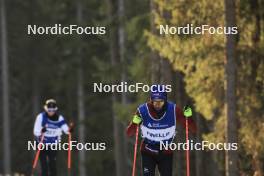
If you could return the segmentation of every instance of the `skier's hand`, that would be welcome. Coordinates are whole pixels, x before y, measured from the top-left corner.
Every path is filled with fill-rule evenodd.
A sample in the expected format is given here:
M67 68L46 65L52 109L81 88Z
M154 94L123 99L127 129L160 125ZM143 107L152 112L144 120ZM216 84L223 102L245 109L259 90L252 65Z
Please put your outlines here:
M70 129L69 127L69 132L72 133L74 132L74 128L72 126Z
M183 110L184 110L184 116L188 118L192 116L192 110L190 106L185 106Z
M139 125L142 121L141 117L137 116L139 115L134 115L132 121L133 123Z
M37 143L39 143L41 140L42 136L35 136L35 138L34 138Z
M44 127L41 129L41 133L45 133L47 131L46 127Z
M69 127L69 131L71 134L74 130L74 124L72 123L70 123Z

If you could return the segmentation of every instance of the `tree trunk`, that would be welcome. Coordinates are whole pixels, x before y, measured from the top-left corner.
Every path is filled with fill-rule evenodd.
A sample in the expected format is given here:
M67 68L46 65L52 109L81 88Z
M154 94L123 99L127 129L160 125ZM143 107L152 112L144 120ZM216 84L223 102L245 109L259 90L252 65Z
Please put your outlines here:
M161 60L157 52L156 51L152 51L150 56L151 56L150 60L151 64L151 84L160 83L161 67ZM156 8L155 2L154 0L150 0L150 17L151 31L153 34L157 34L157 31L155 27L155 23L154 18L155 18L153 13L155 12Z
M39 78L38 77L38 72L36 69L34 73L32 76L33 76L32 81L32 99L33 107L32 105L33 109L32 108L33 117L32 115L33 119L32 120L34 121L36 117L39 112L40 108L40 90L38 82ZM32 54L31 53L31 58L33 62L34 68L37 68L37 63L36 65L34 58L35 60L35 54L34 47L33 47L31 52Z
M84 144L85 142L85 129L84 125L85 115L84 104L84 100L83 77L83 70L80 65L80 67L78 71L78 92L78 122L79 126L78 131L79 142ZM83 150L80 151L79 152L79 175L82 176L87 176L85 164L85 163L86 152Z
M121 79L123 83L124 82L127 81L127 66L128 64L125 55L125 48L126 50L125 43L125 28L124 30L125 22L125 4L124 0L118 0L118 16L119 20L118 35L119 51L119 55L122 67ZM123 147L121 153L122 151L121 155L124 157L122 159L124 162L122 162L121 171L122 175L130 175L127 173L128 169L128 162L125 162L127 159L128 158L127 153L128 152L127 147L127 139L126 134L122 131L125 131L125 125L127 124L123 124L121 130L122 135L123 139ZM128 99L127 94L126 92L122 92L122 94L121 101L122 105L128 105Z
M195 175L198 176L199 176L203 175L201 171L202 171L202 151L197 150L196 152L195 150ZM197 113L195 117L196 117L195 120L197 125L196 140L194 140L198 143L201 143L202 141L201 132L200 128L201 120L200 122L201 115Z
M11 150L10 137L11 139L10 130L10 122L9 101L9 84L8 79L9 81L8 56L8 52L7 33L6 16L5 5L5 1L1 0L1 40L1 50L2 56L1 54L2 60L2 78L3 84L2 91L3 117L3 146L4 166L4 174L11 174Z
M236 35L226 35L226 53L225 74L226 98L226 119L227 117L226 124L226 143L237 143L237 130L236 107L236 57L237 59L236 50ZM238 155L237 151L226 151L226 176L238 176ZM236 26L236 11L235 0L225 0L225 14L226 26L229 27Z
M85 118L84 99L84 88L83 73L83 69L82 52L82 48L80 47L79 46L77 55L79 63L77 74L77 95L78 101L77 99L78 109L78 122L79 126L78 131L79 142L84 144L85 142L85 129L84 122ZM79 175L82 176L86 176L88 175L86 171L85 163L86 157L86 152L83 150L82 150L78 152L79 166ZM77 20L80 26L81 25L83 20L82 14L83 12L81 0L78 0L77 3Z
M115 111L114 106L118 101L118 97L116 93L114 91L112 94L112 107L113 127L114 151L115 165L116 176L123 176L123 162L122 150L123 146L122 139L121 135L123 131L119 128L123 128L117 118ZM118 59L118 42L117 40L118 36L117 27L115 23L113 22L117 21L115 19L116 14L115 13L115 5L113 0L106 0L108 7L108 20L110 24L110 31L109 38L110 44L109 42L110 55L111 65L114 71L117 66L118 62L117 57ZM117 75L115 71L113 74L114 76L113 80L117 79Z
M183 76L180 72L176 71L173 75L173 85L175 88L173 92L172 91L173 96L176 101L176 106L182 107L184 103L186 98L185 96L183 80ZM185 175L185 152L181 150L174 152L174 159L173 164L174 172L174 176L178 176ZM176 134L175 141L173 141L177 144L183 142L184 142L185 138L184 137L184 128L177 123Z

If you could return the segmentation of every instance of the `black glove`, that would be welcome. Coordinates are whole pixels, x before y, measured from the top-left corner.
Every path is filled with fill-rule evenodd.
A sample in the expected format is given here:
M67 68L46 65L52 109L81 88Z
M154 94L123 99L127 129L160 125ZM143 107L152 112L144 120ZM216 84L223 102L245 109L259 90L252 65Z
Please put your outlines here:
M72 123L70 123L69 127L69 131L71 134L74 130L74 124Z
M46 127L43 127L41 131L41 133L45 133L47 131Z

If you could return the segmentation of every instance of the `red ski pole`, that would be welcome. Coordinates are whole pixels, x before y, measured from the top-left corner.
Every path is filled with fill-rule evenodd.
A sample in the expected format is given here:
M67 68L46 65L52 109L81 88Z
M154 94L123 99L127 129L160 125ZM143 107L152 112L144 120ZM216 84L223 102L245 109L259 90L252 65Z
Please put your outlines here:
M189 145L188 140L189 142L188 138L189 134L188 129L188 118L186 118L186 141L187 145L186 156L186 175L189 176L190 176L190 166L189 151Z
M136 133L136 139L134 147L134 156L133 165L132 176L135 176L136 166L136 161L137 153L138 139L139 127L137 124Z
M32 165L33 170L36 168L38 160L40 153L39 147L37 147L37 152L34 159L33 166ZM41 133L41 139L39 144L37 145L43 144L44 137L44 133Z
M68 149L68 161L67 165L69 170L71 169L71 141L72 135L71 137L71 132L69 132L68 139L69 148Z

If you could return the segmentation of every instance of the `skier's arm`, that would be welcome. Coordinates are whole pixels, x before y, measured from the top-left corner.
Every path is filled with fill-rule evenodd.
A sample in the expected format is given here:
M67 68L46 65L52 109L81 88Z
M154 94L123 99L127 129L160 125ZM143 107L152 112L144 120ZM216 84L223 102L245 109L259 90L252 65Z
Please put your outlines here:
M142 122L139 122L141 117L140 116L138 111L137 111L134 116L133 119L128 126L126 130L126 132L127 136L131 137L132 136L136 133L137 126ZM136 116L138 117L135 117Z
M36 118L34 125L34 127L33 132L34 136L38 137L41 136L42 126L42 116L40 113Z
M186 123L184 122L186 122L186 118L184 117L183 112L179 107L176 107L176 121L181 124L184 128L186 127ZM189 117L188 120L188 122L189 128L192 133L196 133L197 129L196 125L193 119L191 118L193 117Z
M64 119L64 118L65 117L61 116L60 115L59 120L61 124L61 128L65 134L69 134L69 127Z

